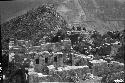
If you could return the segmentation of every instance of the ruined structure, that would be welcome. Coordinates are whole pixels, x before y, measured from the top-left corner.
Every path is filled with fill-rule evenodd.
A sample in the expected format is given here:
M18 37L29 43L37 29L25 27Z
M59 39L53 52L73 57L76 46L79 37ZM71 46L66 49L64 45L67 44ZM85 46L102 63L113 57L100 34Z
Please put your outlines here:
M42 69L47 66L52 65L54 65L56 67L63 66L63 57L64 57L63 53L59 52L50 54L48 51L44 51L39 53L37 53L39 54L35 56L34 61L35 71L38 72L42 72Z

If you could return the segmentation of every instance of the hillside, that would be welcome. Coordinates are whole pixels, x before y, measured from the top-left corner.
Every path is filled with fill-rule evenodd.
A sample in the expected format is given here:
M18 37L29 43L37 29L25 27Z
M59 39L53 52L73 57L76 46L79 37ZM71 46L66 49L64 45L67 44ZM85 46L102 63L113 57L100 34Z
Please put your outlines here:
M1 27L2 43L5 42L7 42L9 38L15 38L20 40L21 39L28 40L26 39L34 40L38 38L42 38L44 35L48 35L52 32L50 31L55 31L60 28L64 29L62 30L67 30L67 24L63 18L57 13L56 12L52 5L43 5L35 9L33 9L27 12L27 13L12 19L7 22L2 24Z
M37 0L36 2L32 1L31 3L30 1L24 2L17 2L9 3L9 2L6 4L1 3L1 8L2 8L1 15L2 21L8 19L8 20L12 18L26 13L26 11L27 11L33 8L37 8L37 6L38 6L45 3L50 4L54 4L54 8L55 6L57 13L58 11L60 15L64 17L66 21L70 24L73 24L77 22L77 24L81 23L89 29L95 29L99 31L104 32L108 30L122 30L124 28L123 21L117 21L120 20L125 20L125 4L124 0ZM17 4L21 6L14 6L14 4ZM2 7L2 4L6 6L4 6ZM117 20L115 21L111 21L112 20ZM4 7L7 6L7 8ZM27 8L24 8L25 6ZM23 5L24 7L22 7ZM108 21L109 19L110 21ZM15 8L16 7L18 8Z
M110 31L123 30L125 25L124 26L125 21L123 21L125 18L125 13L124 15L125 9L125 2L122 3L117 0L64 0L66 1L60 0L47 0L42 2L49 4L53 4L53 8L49 7L47 8L43 6L41 6L37 8L36 5L32 7L34 9L31 9L31 6L29 11L23 14L13 15L16 17L2 24L1 28L2 42L7 42L8 40L8 38L15 37L18 39L30 39L35 40L33 39L41 36L42 37L47 34L45 33L49 33L54 30L55 30L60 27L65 30L66 29L68 24L68 28L72 28L72 26L77 26L86 27L87 30L96 30L102 34L103 34L108 31ZM42 31L42 35L41 33Z

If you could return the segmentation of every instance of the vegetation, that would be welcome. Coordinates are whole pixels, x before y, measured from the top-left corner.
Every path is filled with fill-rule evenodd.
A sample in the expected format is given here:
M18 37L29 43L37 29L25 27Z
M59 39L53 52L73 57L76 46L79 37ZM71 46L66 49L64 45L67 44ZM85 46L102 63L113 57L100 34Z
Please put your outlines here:
M33 9L29 11L25 14L17 17L5 23L1 24L1 28L2 38L2 47L3 49L6 48L4 44L6 44L6 41L11 38L19 39L20 41L20 39L29 40L33 40L35 42L37 41L45 35L51 34L49 33L52 31L54 31L58 29L59 28L63 28L61 29L65 30L69 29L65 26L67 26L67 24L63 18L57 13L56 12L52 6L51 5L47 6L49 5L43 5L35 9Z
M10 38L13 38L19 40L32 40L32 44L33 46L37 46L41 44L39 41L45 37L45 43L50 42L48 43L53 43L60 42L66 38L71 40L72 46L75 51L85 55L95 55L93 56L97 59L101 59L104 55L106 58L106 56L111 54L112 48L114 46L114 43L116 43L115 45L117 46L121 46L118 48L118 52L116 49L116 54L112 54L116 56L110 56L115 60L123 63L124 61L124 52L125 44L124 42L125 34L124 30L120 32L121 31L109 31L103 35L99 32L95 30L90 32L85 29L85 33L82 33L80 27L77 27L79 31L80 32L71 31L70 30L71 34L66 34L66 33L69 29L67 28L67 24L65 20L59 15L55 11L52 7L53 6L47 6L43 5L43 6L37 8L37 9L30 11L23 15L13 19L3 24L2 25L2 30L1 28L2 36L2 49L8 49L7 46L10 40ZM73 82L78 80L77 75L75 72L70 72L69 76L67 77L66 78L62 76L61 78L58 75L59 78L57 79L61 79L66 81L71 81ZM5 61L4 65L8 66L8 62L7 57L8 59L8 55L7 53L3 53L3 60L1 61ZM108 75L106 71L106 77L104 74L104 81L107 80L109 81L113 79L108 79L111 78L109 77L114 75L114 72L112 73L109 71L108 73L111 73L110 75ZM29 67L30 60L26 60L23 65L18 64L20 65L19 66L25 67ZM9 67L8 71L10 70L9 74L10 72L11 74L13 67L13 63L9 63L10 67ZM16 55L17 60L21 60L18 55L17 57ZM117 79L117 74L113 77L114 80L115 76ZM57 75L54 74L56 80L57 76ZM27 49L23 48L21 48L25 50ZM4 68L5 70L6 72L6 68ZM51 52L51 50L48 51ZM19 65L17 64L16 64L17 66ZM120 42L118 43L115 42ZM80 64L75 64L78 65ZM56 30L57 28L57 32Z

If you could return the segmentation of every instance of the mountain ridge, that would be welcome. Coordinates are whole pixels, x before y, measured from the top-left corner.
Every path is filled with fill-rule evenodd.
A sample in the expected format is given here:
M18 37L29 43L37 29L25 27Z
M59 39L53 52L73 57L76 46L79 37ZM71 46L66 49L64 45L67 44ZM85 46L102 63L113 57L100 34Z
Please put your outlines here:
M78 0L77 2L73 0L69 0L67 1L72 1L73 4L80 4L79 7L80 5L82 9L85 14L85 16L82 17L85 17L86 16L86 20L84 20L80 18L79 18L81 21L79 22L83 24L81 25L85 25L85 27L90 28L94 30L96 30L100 32L102 34L103 34L108 31L110 30L114 31L119 30L123 30L124 28L125 15L124 14L123 8L125 8L123 5L124 3L121 4L115 1L109 0L110 1L102 0ZM78 20L78 18L77 16L75 19L75 15L76 16L80 13L76 13L78 14L74 15L71 17L69 13L69 15L71 19L68 19L69 23L71 20L71 25L74 21L74 23L77 22L76 19L77 18ZM117 11L116 12L116 13L120 13L121 14L117 16L117 14L114 13L113 15L112 11L113 13L112 8L113 8L118 10L120 6L121 9L122 7L122 12L119 11L121 10ZM108 17L110 16L116 16L116 17L117 18L112 17ZM100 5L103 4L103 1L105 1L104 5ZM69 7L73 9L73 6ZM75 13L78 11L74 11ZM81 24L78 23L80 26ZM107 7L109 8L106 8ZM110 10L107 10L108 9Z
M72 0L66 0L59 3L59 4L58 3L60 0L59 0L54 4L53 2L54 6L56 3L57 8L55 11L60 14L60 16L61 16L66 20L64 21L71 25L75 25L75 23L81 26L86 27L87 27L88 31L89 29L92 30L90 29L95 30L96 30L103 34L105 32L111 30L123 30L125 25L124 19L124 15L123 14L123 19L119 18L121 19L114 19L114 21L105 21L105 16L106 16L107 19L108 15L105 15L109 10L106 10L105 10L107 5L108 8L109 6L109 5L113 5L111 6L110 7L113 7L110 10L113 8L114 7L115 9L115 3L117 7L116 6L116 10L118 6L118 10L120 8L122 8L122 11L125 7L124 6L125 3L122 3L120 6L116 1L118 0L116 0L112 3L114 4L108 3L109 2L105 0L76 0L78 1ZM58 11L58 7L59 9L61 4L63 8L64 5L63 11L64 10L65 12L65 14L60 8L59 11L60 10L63 12L58 12ZM5 23L6 24L8 25L9 21ZM109 0L110 3L113 0ZM122 21L116 21L118 20L124 20ZM104 3L102 3L102 1L106 2ZM65 9L69 9L66 11L65 10ZM9 32L9 29L6 31ZM48 2L46 3L50 3L52 2ZM11 19L13 20L16 18ZM122 14L124 12L123 10ZM5 24L4 23L2 24L3 25ZM33 9L29 10L30 11ZM25 15L20 15L23 16ZM121 13L120 15L122 15Z
M39 37L37 37L38 35L41 39L44 35L48 35L51 34L52 31L57 31L55 30L60 28L64 30L64 31L68 30L67 25L67 24L63 18L63 17L58 14L55 10L52 5L48 5L44 4L45 5L40 6L36 9L33 9L27 12L27 13L12 19L1 25L1 34L2 38L1 40L3 44L6 40L7 40L11 38L20 39L18 40L22 39L26 40L25 39L33 40L33 41Z

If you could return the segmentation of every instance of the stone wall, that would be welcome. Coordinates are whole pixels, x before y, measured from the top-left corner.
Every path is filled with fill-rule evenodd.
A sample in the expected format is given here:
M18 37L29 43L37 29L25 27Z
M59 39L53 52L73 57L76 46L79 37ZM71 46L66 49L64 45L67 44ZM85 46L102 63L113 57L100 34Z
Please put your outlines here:
M116 61L112 61L109 63L109 67L110 71L115 73L118 72L124 71L124 63L120 63Z
M119 72L124 71L124 65L125 64L114 61L110 61L112 62L108 63L105 61L96 60L98 61L96 63L95 59L93 62L93 66L92 69L93 67L92 72L95 76L103 76L105 73L105 75Z
M54 74L55 73L61 77L62 81L66 81L67 77L79 77L77 78L83 79L85 75L85 74L90 73L89 67L87 66L69 66L65 67L62 67L58 68L58 70L53 71L52 69L51 74Z
M29 83L33 83L46 82L50 82L52 80L49 78L53 78L51 76L47 75L38 75L41 73L33 73L35 74L30 74L29 77Z
M98 60L94 60L90 62L94 65L92 67L92 72L94 76L99 76L105 73L108 73L105 71L108 71L109 67L108 69L108 65L106 61Z
M81 66L87 65L87 59L85 55L79 54L75 54L71 55L73 56L73 61L72 59L73 65L74 65L78 66L76 65Z
M41 72L42 69L46 66L51 65L55 65L53 66L58 67L63 66L63 58L64 56L62 52L62 54L58 52L57 53L53 53L49 55L48 53L44 54L42 53L35 56L34 63L36 72ZM40 60L39 61L39 64L36 64L36 59ZM57 61L54 61L54 59L56 56ZM47 57L47 63L45 60Z

